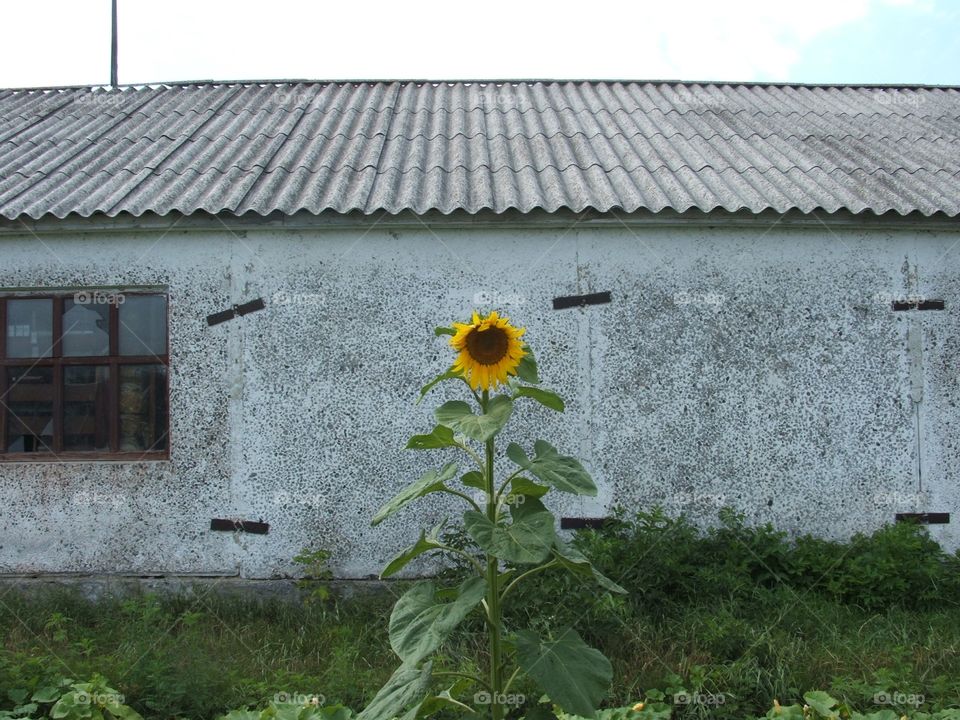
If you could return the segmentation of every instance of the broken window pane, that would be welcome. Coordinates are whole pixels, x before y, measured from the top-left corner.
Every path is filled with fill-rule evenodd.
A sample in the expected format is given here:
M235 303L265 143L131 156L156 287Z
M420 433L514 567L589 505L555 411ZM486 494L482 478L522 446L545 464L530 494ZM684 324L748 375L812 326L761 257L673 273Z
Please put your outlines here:
M109 451L109 366L71 366L64 368L64 421L63 450L68 451Z
M7 367L7 392L4 400L7 416L7 427L6 450L12 453L52 452L53 442L53 409L54 389L52 368L46 367Z
M159 365L121 365L119 369L120 451L161 451L167 449L167 366Z
M9 299L7 303L6 356L10 358L30 358L49 357L52 351L53 337L53 299Z
M100 302L79 303L72 299L65 299L63 305L63 327L62 352L64 356L104 356L109 354L109 304Z
M122 303L118 305L119 315L119 354L126 356L163 356L167 354L167 332L166 297L159 295L126 295Z

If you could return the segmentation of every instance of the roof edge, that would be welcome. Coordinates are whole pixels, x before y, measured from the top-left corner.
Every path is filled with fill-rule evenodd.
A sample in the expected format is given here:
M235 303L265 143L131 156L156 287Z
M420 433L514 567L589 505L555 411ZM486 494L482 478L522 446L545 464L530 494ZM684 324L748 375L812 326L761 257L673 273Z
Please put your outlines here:
M115 88L107 83L53 86L0 87L0 91L13 92L59 91L88 89L93 90L135 89L149 87L186 87L252 85L285 85L302 84L325 85L429 84L440 85L583 84L610 85L614 84L687 85L715 86L828 88L865 89L960 90L960 84L954 85L914 83L827 83L784 81L733 80L694 80L627 78L474 78L466 79L432 78L358 78L354 79L265 78L224 80L207 79L166 81L150 81L121 84Z

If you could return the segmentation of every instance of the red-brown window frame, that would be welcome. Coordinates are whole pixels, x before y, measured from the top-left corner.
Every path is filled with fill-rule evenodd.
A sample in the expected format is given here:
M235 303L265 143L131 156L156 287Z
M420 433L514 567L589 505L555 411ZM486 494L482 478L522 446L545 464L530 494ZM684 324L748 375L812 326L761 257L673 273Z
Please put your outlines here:
M170 456L169 352L170 337L169 318L169 295L165 289L148 289L140 288L135 291L96 288L49 291L0 291L0 463L22 462L99 461L145 461L168 460ZM62 356L63 308L64 300L72 300L80 292L88 295L161 296L165 298L166 347L163 355L132 356L119 354L119 303L109 302L109 354L100 356ZM166 367L164 391L166 395L166 446L163 450L119 451L119 369L120 365L162 365ZM53 446L50 451L11 453L5 451L7 440L7 368L24 367L53 367ZM107 365L109 369L108 399L111 411L108 419L110 450L63 452L64 397L63 367L72 366ZM52 299L53 324L52 328L53 342L50 356L41 358L8 358L6 353L7 331L7 300Z

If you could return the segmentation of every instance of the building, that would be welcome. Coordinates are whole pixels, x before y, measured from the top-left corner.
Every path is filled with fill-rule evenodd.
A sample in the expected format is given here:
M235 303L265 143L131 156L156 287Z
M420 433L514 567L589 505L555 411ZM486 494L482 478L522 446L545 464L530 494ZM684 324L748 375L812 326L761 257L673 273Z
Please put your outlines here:
M480 308L499 308L526 327L546 383L568 399L566 414L531 408L507 432L527 443L540 436L584 460L601 486L600 497L558 506L565 518L601 518L614 506L664 506L710 523L723 505L789 530L844 537L915 513L947 547L957 548L960 493L960 88L601 82L405 82L214 82L109 89L0 90L0 410L0 574L70 573L265 578L289 574L292 556L305 546L328 547L341 577L366 577L453 506L437 502L371 530L369 520L378 505L438 459L403 449L408 435L431 428L431 403L414 404L418 388L453 359L431 329Z

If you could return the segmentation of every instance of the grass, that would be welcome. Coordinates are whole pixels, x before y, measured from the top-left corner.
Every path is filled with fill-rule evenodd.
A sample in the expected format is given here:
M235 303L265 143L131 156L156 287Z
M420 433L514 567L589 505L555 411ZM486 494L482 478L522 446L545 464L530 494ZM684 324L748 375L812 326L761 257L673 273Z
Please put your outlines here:
M357 597L321 607L214 597L195 603L186 598L143 598L92 603L67 592L36 599L8 595L0 609L0 624L5 638L0 665L0 692L43 685L43 678L59 675L85 679L97 671L107 677L145 717L212 718L232 708L261 704L280 694L323 695L326 700L361 708L397 665L384 638L392 594ZM858 707L869 707L876 691L889 690L923 695L930 709L960 704L960 613L956 609L864 611L812 595L801 599L785 590L716 606L677 606L666 613L636 614L586 630L614 662L616 682L610 700L615 705L635 701L651 688L724 695L723 708L690 707L676 716L743 717L764 712L773 699L796 700L806 689L824 689ZM467 630L450 649L449 667L467 668L481 654L482 640L476 626Z
M655 691L721 698L723 703L675 705L673 718L741 719L764 715L776 697L783 705L800 701L804 692L820 689L863 711L880 710L878 692L921 699L924 711L960 706L960 557L944 553L919 527L892 526L842 544L809 538L790 540L770 527L747 528L738 517L726 515L718 528L703 533L682 520L644 513L578 537L577 545L601 570L631 590L626 598L599 592L593 584L559 571L547 571L511 596L505 615L507 630L531 627L543 634L569 624L610 658L615 668L609 706L632 704ZM71 592L24 595L9 592L0 603L0 710L13 708L27 694L64 676L80 680L102 673L145 718L208 720L243 706L261 706L279 696L323 696L324 701L362 708L398 665L387 640L387 620L402 583L389 591L304 604L212 594L192 598L147 596L91 602ZM486 637L477 618L445 645L438 668L474 672L484 660ZM535 700L540 694L527 683L512 689ZM460 572L453 567L442 579L455 583Z

